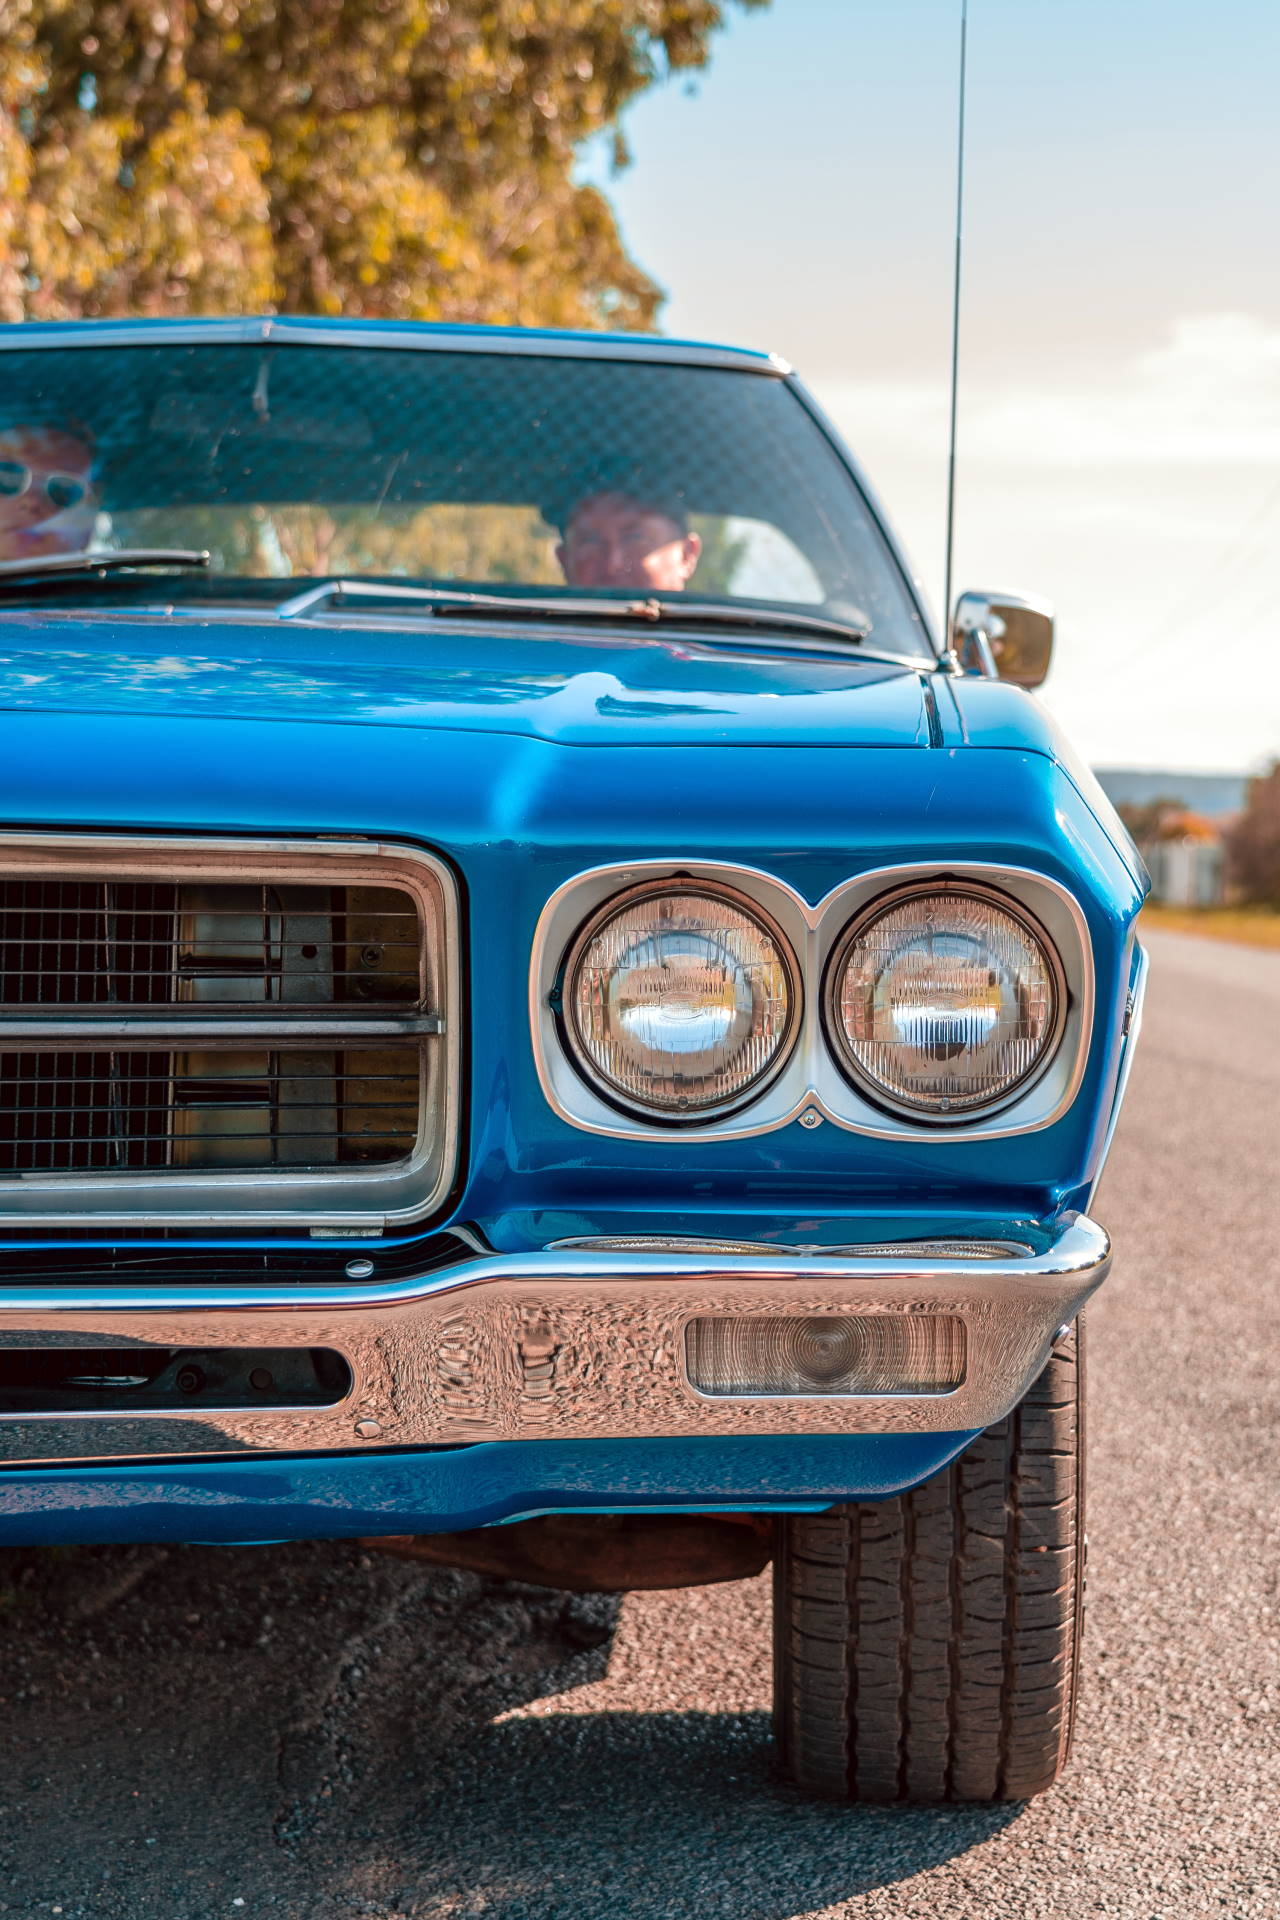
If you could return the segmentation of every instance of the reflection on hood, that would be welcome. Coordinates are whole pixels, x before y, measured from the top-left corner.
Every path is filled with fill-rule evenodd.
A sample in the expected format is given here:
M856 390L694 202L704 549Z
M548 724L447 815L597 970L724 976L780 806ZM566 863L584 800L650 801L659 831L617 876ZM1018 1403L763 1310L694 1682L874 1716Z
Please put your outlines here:
M29 615L0 624L25 644L0 649L0 709L101 712L495 731L582 743L652 743L698 738L758 742L926 744L919 674L907 666L765 651L731 651L639 636L485 635L338 628L302 634L265 627L199 625L200 651L175 651L173 641L195 639L189 623L139 622L131 628L97 617Z

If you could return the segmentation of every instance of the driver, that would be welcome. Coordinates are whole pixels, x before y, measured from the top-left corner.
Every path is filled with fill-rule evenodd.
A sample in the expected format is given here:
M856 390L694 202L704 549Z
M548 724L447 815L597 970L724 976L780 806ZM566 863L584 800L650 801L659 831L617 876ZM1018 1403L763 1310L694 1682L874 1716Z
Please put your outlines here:
M570 587L617 588L643 592L683 590L695 571L702 548L698 533L690 531L682 503L620 488L605 487L580 496L563 516L556 558Z
M92 476L94 449L88 434L79 429L51 424L0 426L0 560L20 560L43 555L82 552L90 543L97 511Z

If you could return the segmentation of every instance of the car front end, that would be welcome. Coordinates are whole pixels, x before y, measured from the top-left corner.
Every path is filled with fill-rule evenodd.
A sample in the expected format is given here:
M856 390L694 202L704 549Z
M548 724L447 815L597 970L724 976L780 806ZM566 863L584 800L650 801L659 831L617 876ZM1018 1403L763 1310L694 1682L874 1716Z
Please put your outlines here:
M546 1516L757 1516L814 1514L926 1486L1023 1404L1110 1267L1110 1243L1089 1213L1131 1056L1141 995L1141 867L1096 787L1028 695L933 649L917 599L851 468L844 472L889 585L849 584L816 479L812 545L799 507L757 538L765 506L709 453L701 520L651 494L701 565L754 538L745 603L630 594L502 603L475 576L490 526L468 527L469 567L415 589L369 533L367 361L452 350L473 376L486 342L426 328L369 345L349 390L291 411L278 356L343 346L328 330L264 321L258 329L141 328L114 351L177 356L130 390L148 433L94 427L115 554L162 530L204 536L229 501L256 558L199 590L141 560L123 592L11 560L27 589L0 606L0 1539L9 1542L451 1536ZM432 540L458 540L461 507L531 515L537 487L498 489L496 451L422 453L411 433L371 494L434 488ZM701 367L757 396L793 384L777 363L504 335L506 355L550 367ZM321 453L380 565L348 576L319 566L334 525L280 510ZM792 604L759 586L784 537L822 585ZM104 350L102 333L41 334L42 378ZM173 529L141 453L143 442L186 461ZM234 353L234 404L189 371L199 355ZM591 498L616 499L623 483L600 455Z

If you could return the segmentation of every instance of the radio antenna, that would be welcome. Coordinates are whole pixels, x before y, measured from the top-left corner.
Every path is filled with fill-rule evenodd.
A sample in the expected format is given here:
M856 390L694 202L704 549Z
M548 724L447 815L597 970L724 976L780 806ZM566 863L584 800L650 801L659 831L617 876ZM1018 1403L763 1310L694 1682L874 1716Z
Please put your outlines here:
M956 455L964 177L967 38L968 0L961 0L956 182L956 207L951 348L943 619L945 649L951 648L952 587L956 482Z

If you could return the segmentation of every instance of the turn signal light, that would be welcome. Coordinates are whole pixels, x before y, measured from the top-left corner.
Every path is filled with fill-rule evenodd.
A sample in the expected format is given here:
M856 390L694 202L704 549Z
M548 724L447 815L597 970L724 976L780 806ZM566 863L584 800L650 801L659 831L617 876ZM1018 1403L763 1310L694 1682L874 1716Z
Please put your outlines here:
M847 1315L748 1315L707 1317L691 1320L686 1329L686 1368L691 1385L699 1392L711 1396L915 1395L949 1393L963 1382L965 1367L965 1332L963 1320L953 1315L895 1313Z

